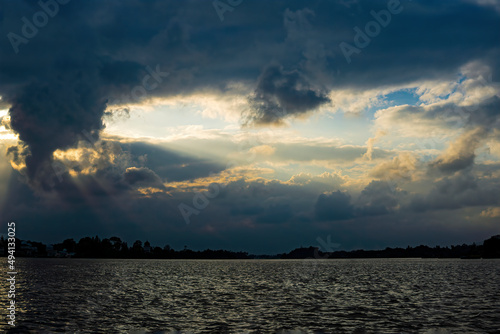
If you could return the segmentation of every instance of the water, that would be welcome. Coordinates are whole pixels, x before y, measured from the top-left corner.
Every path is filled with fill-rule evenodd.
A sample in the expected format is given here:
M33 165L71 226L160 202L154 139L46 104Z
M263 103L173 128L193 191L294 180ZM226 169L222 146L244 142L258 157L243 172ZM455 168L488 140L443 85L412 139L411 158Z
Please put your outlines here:
M17 318L20 332L64 332L101 333L178 331L189 333L461 333L500 333L500 260L371 259L363 260L108 260L82 259L18 259ZM5 319L6 284L2 284L2 302L1 317ZM0 329L9 329L3 320Z

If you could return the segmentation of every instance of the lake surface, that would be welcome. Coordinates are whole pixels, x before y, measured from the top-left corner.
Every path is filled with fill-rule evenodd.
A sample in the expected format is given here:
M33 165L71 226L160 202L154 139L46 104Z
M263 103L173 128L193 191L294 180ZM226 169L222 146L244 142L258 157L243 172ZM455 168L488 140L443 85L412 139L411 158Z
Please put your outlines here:
M84 259L17 259L17 322L21 332L124 333L164 332L203 333L500 333L500 260L385 259L347 260L106 260ZM0 329L6 330L6 284L2 284L2 321Z

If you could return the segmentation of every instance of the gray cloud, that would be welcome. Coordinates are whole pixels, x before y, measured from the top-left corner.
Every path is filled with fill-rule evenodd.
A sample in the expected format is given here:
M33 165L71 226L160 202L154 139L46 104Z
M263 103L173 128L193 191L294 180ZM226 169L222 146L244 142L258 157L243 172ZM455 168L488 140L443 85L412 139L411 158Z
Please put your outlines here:
M52 153L57 149L65 149L76 143L82 136L82 130L99 131L104 127L101 118L106 106L103 99L98 97L93 87L88 86L92 83L78 83L75 76L75 81L71 80L73 86L63 82L49 84L33 83L24 88L14 97L8 99L12 104L9 112L11 116L11 128L19 134L19 138L29 151L25 158L27 170L27 174L30 179L35 179L41 168L50 168L49 164L52 160Z
M256 221L258 223L275 224L279 224L288 221L292 218L293 214L291 207L287 204L274 204L269 206L269 207L265 209L264 213L257 216Z
M148 168L141 167L141 168L131 167L127 168L124 174L124 179L128 184L138 186L144 186L151 187L159 189L166 189L160 177L154 172Z
M315 214L317 219L323 220L327 220L331 221L348 219L354 217L354 208L351 202L351 196L345 192L336 191L329 194L322 194L319 196L315 205Z
M395 211L403 198L405 192L397 190L395 184L384 181L373 181L365 187L357 201L357 214L363 216L371 216L387 214Z
M431 190L425 195L418 194L413 196L409 204L408 208L417 212L423 212L431 210L455 210L466 207L472 207L494 205L500 204L500 195L498 191L500 184L498 179L479 178L471 174L470 170L457 172L453 175L445 177L437 182Z
M287 72L277 66L273 66L266 69L259 79L254 95L249 98L251 109L251 113L244 116L246 124L280 124L284 118L309 112L330 101L328 97L323 93L310 88L310 84L306 78L296 70Z

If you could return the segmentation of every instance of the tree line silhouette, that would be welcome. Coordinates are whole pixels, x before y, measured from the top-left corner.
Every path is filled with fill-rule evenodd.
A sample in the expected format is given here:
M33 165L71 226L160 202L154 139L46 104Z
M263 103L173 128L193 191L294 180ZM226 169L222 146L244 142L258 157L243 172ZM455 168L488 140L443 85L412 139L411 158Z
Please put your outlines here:
M398 248L387 248L383 250L362 250L323 252L317 247L297 248L288 253L273 255L252 255L245 252L237 252L225 250L212 250L194 251L186 248L177 251L166 245L162 248L157 246L153 248L147 240L144 244L139 239L130 246L116 236L109 238L101 239L97 236L81 238L77 243L74 239L67 239L62 242L48 246L39 242L21 240L16 238L16 257L65 257L88 258L115 258L188 259L244 259L267 258L295 259L316 258L444 258L500 258L500 234L485 240L482 245L469 245L465 244L447 247L432 247L421 245L416 247ZM0 254L7 257L7 240L2 237L0 239Z
M286 254L281 254L281 258L288 259L321 258L401 258L459 258L468 259L491 258L500 258L500 234L485 240L481 246L474 243L470 245L465 244L446 247L437 246L433 247L422 245L416 247L398 248L387 248L383 250L361 250L345 251L323 252L317 247L298 248Z

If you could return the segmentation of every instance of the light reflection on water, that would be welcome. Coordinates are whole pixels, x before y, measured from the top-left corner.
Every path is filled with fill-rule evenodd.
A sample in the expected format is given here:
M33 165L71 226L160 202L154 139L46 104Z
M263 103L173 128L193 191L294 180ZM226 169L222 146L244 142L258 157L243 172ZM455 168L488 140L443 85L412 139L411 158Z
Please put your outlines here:
M17 320L21 332L66 332L99 333L175 331L201 333L345 333L492 333L500 331L500 260L371 259L367 260L316 260L312 265L300 260L106 260L84 259L18 259ZM5 320L6 310L2 306L1 315ZM6 322L2 321L0 329L7 329ZM1 285L3 296L7 286Z

